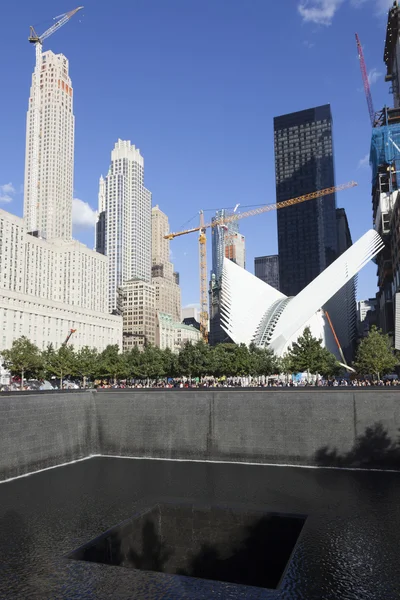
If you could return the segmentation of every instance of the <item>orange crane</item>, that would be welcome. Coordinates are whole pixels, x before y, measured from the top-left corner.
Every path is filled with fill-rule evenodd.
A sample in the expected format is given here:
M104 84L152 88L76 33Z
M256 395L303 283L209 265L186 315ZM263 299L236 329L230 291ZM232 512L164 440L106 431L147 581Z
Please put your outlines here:
M358 54L363 83L367 102L370 119L372 128L374 127L375 121L375 114L369 80L365 60L361 43L357 32L355 35Z
M218 219L208 223L204 224L204 214L202 210L200 212L200 222L198 227L168 234L164 236L164 239L172 240L177 237L191 233L198 232L200 272L200 328L204 341L208 342L208 291L207 280L206 229L225 225L228 223L267 212L291 206L307 201L319 198L347 189L357 186L356 182L352 181L341 185L327 188L277 203L265 205L242 213L235 213L224 218Z
M76 332L76 329L70 329L70 331L67 336L64 342L63 342L62 346L67 346L68 342L73 334Z

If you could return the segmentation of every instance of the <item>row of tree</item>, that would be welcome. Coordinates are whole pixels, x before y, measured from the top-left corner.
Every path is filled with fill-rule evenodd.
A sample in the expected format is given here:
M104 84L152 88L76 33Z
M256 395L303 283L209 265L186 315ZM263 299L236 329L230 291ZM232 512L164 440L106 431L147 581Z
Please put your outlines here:
M117 345L109 345L101 352L86 346L76 351L72 346L62 345L57 351L50 345L46 350L42 351L24 336L14 341L11 348L2 352L3 364L11 373L21 378L21 385L25 377L42 379L56 377L62 380L67 377L76 377L84 381L100 379L116 380L121 379L154 379L185 376L191 378L207 376L221 377L248 376L268 376L280 373L288 374L302 372L321 375L327 377L339 374L341 367L332 354L322 346L322 342L312 336L308 327L292 346L280 360L269 348L261 349L251 345L220 344L212 348L201 341L194 345L187 343L178 354L149 345L141 353L136 347L127 352L120 352ZM390 346L390 340L375 328L359 345L355 366L360 374L371 374L379 377L383 374L392 371L398 362Z

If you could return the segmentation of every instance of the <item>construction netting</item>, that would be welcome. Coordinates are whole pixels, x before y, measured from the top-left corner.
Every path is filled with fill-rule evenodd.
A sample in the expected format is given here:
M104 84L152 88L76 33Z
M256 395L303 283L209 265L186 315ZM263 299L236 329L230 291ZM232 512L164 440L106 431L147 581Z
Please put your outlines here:
M388 164L395 164L396 171L400 171L400 123L397 124L389 125L376 128L373 129L372 134L370 154L370 163L372 170L372 182L374 184L378 170L378 167Z

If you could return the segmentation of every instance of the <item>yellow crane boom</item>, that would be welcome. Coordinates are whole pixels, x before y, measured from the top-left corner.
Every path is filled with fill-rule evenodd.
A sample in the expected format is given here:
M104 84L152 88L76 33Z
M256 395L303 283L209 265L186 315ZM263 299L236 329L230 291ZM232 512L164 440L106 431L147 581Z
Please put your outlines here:
M200 278L200 329L205 341L208 341L207 276L206 235L206 229L212 228L230 223L248 217L257 215L287 207L311 200L323 197L347 189L352 188L358 185L356 182L352 181L340 185L327 188L280 202L259 207L240 213L236 213L228 216L205 224L203 211L200 211L200 223L198 227L193 228L177 232L170 233L164 236L165 239L172 240L180 236L200 231L199 238Z

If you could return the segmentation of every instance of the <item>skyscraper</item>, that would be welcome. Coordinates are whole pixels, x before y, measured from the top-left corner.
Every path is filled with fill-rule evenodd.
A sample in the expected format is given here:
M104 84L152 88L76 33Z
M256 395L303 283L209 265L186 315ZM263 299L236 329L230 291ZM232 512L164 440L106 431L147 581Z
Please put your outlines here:
M150 283L151 279L151 193L144 186L144 160L138 149L128 141L118 140L111 154L111 163L108 174L104 179L100 178L99 197L99 215L96 230L96 248L109 257L109 279L108 284L110 311L117 310L117 291L120 286L132 280L140 280Z
M220 320L221 286L223 263L225 257L230 259L241 267L245 269L245 237L239 233L239 225L237 221L233 221L223 225L217 225L212 228L212 263L211 278L209 290L209 313L210 321L209 342L212 346L219 343L231 341L221 326ZM234 214L226 209L219 209L213 218L212 222L218 221Z
M278 255L271 255L269 256L255 257L254 262L254 272L255 276L276 289L279 290L279 259Z
M73 90L68 71L68 59L63 55L47 51L43 53L41 65L36 65L32 78L27 118L24 193L24 219L28 231L39 231L40 235L49 239L59 238L70 240L72 236L72 208L73 188L74 142ZM35 100L36 83L39 85L40 92L37 104ZM34 126L39 124L39 131Z
M170 316L174 322L181 323L181 291L174 275L174 269L173 265L170 261L170 241L163 237L169 232L169 223L167 215L161 211L157 204L152 210L152 282L155 288L156 304L156 312L166 314Z
M239 226L237 221L233 221L223 226L216 226L211 229L212 237L212 273L217 281L218 281L222 278L223 260L225 256L226 243L226 239L229 235L229 240L233 239L233 236L239 232ZM233 214L225 209L220 210L216 211L215 217L211 218L213 223ZM244 263L240 266L244 267Z
M285 200L335 185L332 134L332 120L330 104L277 117L274 120L274 133L276 188L277 203ZM277 210L280 291L289 296L295 296L327 267L335 258L337 254L336 203L335 194Z

